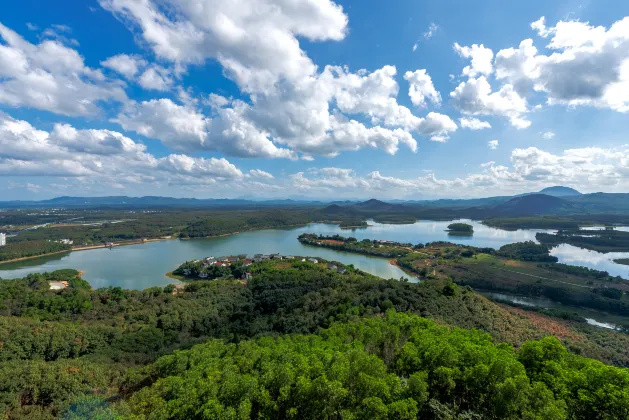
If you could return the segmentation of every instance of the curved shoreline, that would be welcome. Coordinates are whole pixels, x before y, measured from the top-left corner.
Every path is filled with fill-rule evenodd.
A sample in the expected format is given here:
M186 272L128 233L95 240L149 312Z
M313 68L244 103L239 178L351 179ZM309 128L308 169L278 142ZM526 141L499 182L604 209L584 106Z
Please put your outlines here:
M122 246L139 245L151 242L158 242L172 240L185 240L208 239L223 237L259 230L276 229L306 226L314 222L309 222L304 224L287 225L279 227L266 227L252 228L244 231L240 231L210 236L181 238L177 236L173 236L168 238L153 238L142 240L134 240L127 242L114 243L111 248L116 247ZM110 247L104 244L100 244L98 245L91 245L74 247L69 250L60 251L33 256L23 257L15 259L0 261L0 265L32 259L65 253L69 253L77 251L82 251L106 248L110 248Z
M55 252L42 254L34 256L22 257L16 259L0 261L0 265L15 262L38 258L65 253L70 253L74 250L71 249L69 250L59 251Z

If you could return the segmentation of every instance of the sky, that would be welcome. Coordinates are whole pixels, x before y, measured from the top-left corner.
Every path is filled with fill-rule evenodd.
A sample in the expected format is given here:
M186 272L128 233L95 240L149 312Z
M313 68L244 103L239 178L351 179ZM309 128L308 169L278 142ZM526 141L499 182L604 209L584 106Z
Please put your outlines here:
M629 192L629 1L505 1L420 0L104 0L23 0L4 7L0 20L0 201L45 199L57 196L151 195L206 198L424 199L510 195L562 184L586 192Z

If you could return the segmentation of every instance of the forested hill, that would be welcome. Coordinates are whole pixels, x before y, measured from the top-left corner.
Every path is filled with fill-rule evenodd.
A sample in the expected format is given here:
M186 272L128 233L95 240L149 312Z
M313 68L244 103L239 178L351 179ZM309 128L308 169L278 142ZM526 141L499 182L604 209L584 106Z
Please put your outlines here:
M230 418L287 418L291 417L318 418L329 409L328 419L343 414L343 418L483 418L590 418L594 412L601 418L623 418L629 404L627 370L582 357L588 356L619 365L629 365L629 336L592 328L592 334L572 329L571 324L536 315L535 321L518 311L489 302L468 288L442 281L415 284L394 280L383 280L345 265L343 275L323 261L315 264L299 259L262 261L249 267L253 279L188 282L183 290L169 287L134 291L111 288L92 290L73 270L31 275L24 279L0 281L0 410L8 418ZM70 280L68 289L50 291L48 281ZM486 333L455 330L445 325L478 330ZM557 335L566 348L553 338L534 342L548 335Z

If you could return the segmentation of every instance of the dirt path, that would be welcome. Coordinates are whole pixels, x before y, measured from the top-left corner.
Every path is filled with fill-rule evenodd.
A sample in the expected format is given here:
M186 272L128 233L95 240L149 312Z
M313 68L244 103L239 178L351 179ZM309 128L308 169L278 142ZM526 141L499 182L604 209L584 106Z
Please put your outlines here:
M584 288L591 289L594 288L590 286L580 285L568 282L547 278L525 273L514 271L516 270L510 270L502 268L495 267L496 269L522 275L541 279L546 280L553 282L565 284L569 285Z

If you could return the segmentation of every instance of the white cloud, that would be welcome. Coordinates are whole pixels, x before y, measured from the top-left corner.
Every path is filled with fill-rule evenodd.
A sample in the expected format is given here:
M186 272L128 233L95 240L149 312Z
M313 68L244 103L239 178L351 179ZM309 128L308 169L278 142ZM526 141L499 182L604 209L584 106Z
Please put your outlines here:
M462 74L471 78L481 75L489 76L493 71L492 61L494 56L492 50L481 45L474 44L470 47L466 46L461 46L457 43L454 44L454 49L461 57L471 59L471 65L464 68Z
M459 119L460 124L462 128L467 128L471 130L479 130L492 128L491 127L490 123L486 121L482 121L476 118L470 117L471 118L464 117Z
M545 18L543 15L541 18L531 24L530 27L538 33L538 35L544 38L549 37L547 36L551 33L547 30L545 22Z
M491 87L484 75L476 79L472 78L465 82L461 82L450 95L453 100L454 105L463 113L469 115L493 115L505 117L509 119L512 126L520 129L529 127L531 123L523 117L527 110L527 101L517 93L512 85L507 84L502 86L498 92L491 92Z
M165 69L158 66L152 66L147 69L144 72L138 79L138 84L144 88L148 90L153 90L164 91L168 90L172 84L172 80L169 76L169 72Z
M441 96L434 86L431 78L425 69L421 69L413 72L407 71L404 76L404 79L408 81L410 86L409 89L409 96L414 106L422 106L426 105L426 100L430 100L435 105L440 105L441 101Z
M547 132L542 133L542 138L546 140L550 140L554 138L556 134L555 133L551 131L547 131Z
M100 0L101 6L113 13L139 33L144 41L158 57L184 65L202 63L209 58L217 59L231 78L243 89L248 92L269 90L281 79L296 80L314 72L316 67L300 48L297 37L302 37L311 41L341 40L346 36L348 19L340 6L329 0L307 0L299 2L288 2L281 0L242 0L236 8L231 0L204 0L183 2L170 0L156 2L148 0L140 2L133 0Z
M104 67L111 69L119 73L128 79L132 79L139 73L140 69L146 66L147 62L139 56L123 54L119 54L108 58L100 63Z
M312 41L343 40L347 31L347 17L340 6L329 0L308 0L296 3L283 0L246 0L235 7L227 0L187 2L162 1L100 0L102 5L134 29L161 59L172 61L177 72L192 64L202 63L207 59L215 59L222 65L225 75L237 84L242 94L249 96L248 101L211 96L209 101L215 115L206 116L192 104L186 104L186 113L193 115L194 136L187 135L182 139L178 132L191 130L186 127L178 127L176 136L167 115L165 121L155 122L159 130L150 127L156 114L135 111L132 105L116 118L123 126L141 133L152 131L150 135L176 147L196 144L207 150L219 150L242 156L278 156L295 158L295 152L333 156L345 150L358 150L364 147L377 147L396 154L400 142L414 151L418 148L411 131L431 137L438 136L445 137L457 127L449 117L431 118L419 117L397 102L399 87L395 77L397 72L396 66L385 66L374 71L360 70L352 73L347 67L325 66L321 72L299 45L298 37ZM441 98L434 89L422 93L435 103ZM203 120L204 130L198 131L199 119ZM371 126L364 123L366 116ZM285 144L289 149L278 149Z
M373 72L360 71L356 73L350 73L346 68L327 66L322 75L318 87L324 91L328 90L332 95L327 101L334 98L338 107L342 112L350 114L368 114L374 123L382 122L389 126L400 126L411 131L421 123L421 119L413 115L409 109L398 104L396 98L399 88L395 78L397 71L395 66L386 66Z
M497 140L490 140L489 142L488 140L488 145L489 149L497 149L499 145L499 141Z
M242 171L224 158L214 158L192 157L181 154L173 154L158 158L147 152L145 146L115 131L98 129L77 129L67 124L55 124L53 130L49 132L37 129L24 120L17 120L5 114L0 114L0 176L32 176L73 178L69 182L98 183L105 188L115 184L123 188L130 184L144 184L152 188L172 184L213 184L217 181L243 183L246 178ZM259 178L269 179L266 172L254 170L250 172Z
M457 125L451 118L446 115L433 112L430 112L422 122L422 123L418 129L418 132L431 137L431 140L441 142L445 142L448 138L449 134L457 130Z
M120 82L108 80L100 71L85 66L83 59L76 50L67 47L57 40L46 40L36 45L30 43L5 26L0 23L0 98L0 103L14 107L29 107L48 111L59 114L73 116L98 114L100 101L115 101L124 102L127 98Z
M509 194L536 191L549 185L565 185L578 186L581 190L598 191L602 189L621 192L629 188L629 172L626 168L629 161L629 146L611 149L593 148L569 149L560 154L552 154L533 147L525 149L516 149L511 152L510 166L499 165L492 161L482 164L480 172L470 174L461 178L441 179L431 172L423 176L412 178L400 178L384 175L379 171L375 171L363 177L357 175L350 169L333 168L325 172L314 170L292 176L293 186L305 185L310 194L328 195L331 188L337 194L361 197L394 197L421 196L472 197L487 196L488 187L497 194Z
M249 175L253 177L261 178L271 180L269 179L274 179L274 176L271 174L262 170L257 169L253 169L249 171Z
M241 115L246 109L245 103L239 103L233 108L221 108L217 110L218 116L214 119L207 117L193 108L176 104L169 99L161 99L129 104L125 109L115 120L126 130L134 131L147 137L160 139L164 144L178 151L210 150L221 151L234 155L246 157L293 157L293 153L286 149L277 148L266 135L258 130Z
M547 27L544 17L530 25L541 37L550 40L546 47L549 51L548 55L539 54L531 39L523 40L517 48L511 48L500 51L496 57L496 76L515 86L520 94L532 90L546 95L548 104L560 104L572 106L591 106L610 109L621 112L629 112L629 16L614 23L608 28L601 26L593 27L588 22L572 21L559 21L554 27Z
M202 158L195 158L185 155L177 154L173 154L159 160L157 168L173 173L198 177L210 177L214 179L231 179L240 178L244 175L239 169L224 158L217 159L213 157L208 159Z
M55 124L51 131L40 130L25 121L12 118L5 114L0 114L0 175L10 177L26 176L41 177L20 184L44 185L49 177L63 177L64 189L101 191L105 188L127 189L135 185L140 191L147 188L158 190L166 186L180 186L182 190L202 191L204 187L211 188L213 193L232 196L253 191L265 196L284 196L287 189L298 190L313 196L345 195L358 197L451 196L485 196L489 187L497 194L510 194L516 192L536 191L547 185L570 185L591 190L626 191L629 186L629 146L614 148L593 147L567 150L556 155L534 147L512 150L509 166L488 162L481 165L479 172L460 177L441 179L431 172L419 177L399 178L376 170L362 177L351 169L330 167L311 169L280 178L258 169L252 169L245 173L225 158L192 157L177 153L158 158L147 152L143 145L115 131L99 129L79 129L64 123ZM33 186L32 191L46 191L47 187L40 188ZM498 144L496 139L487 145Z

